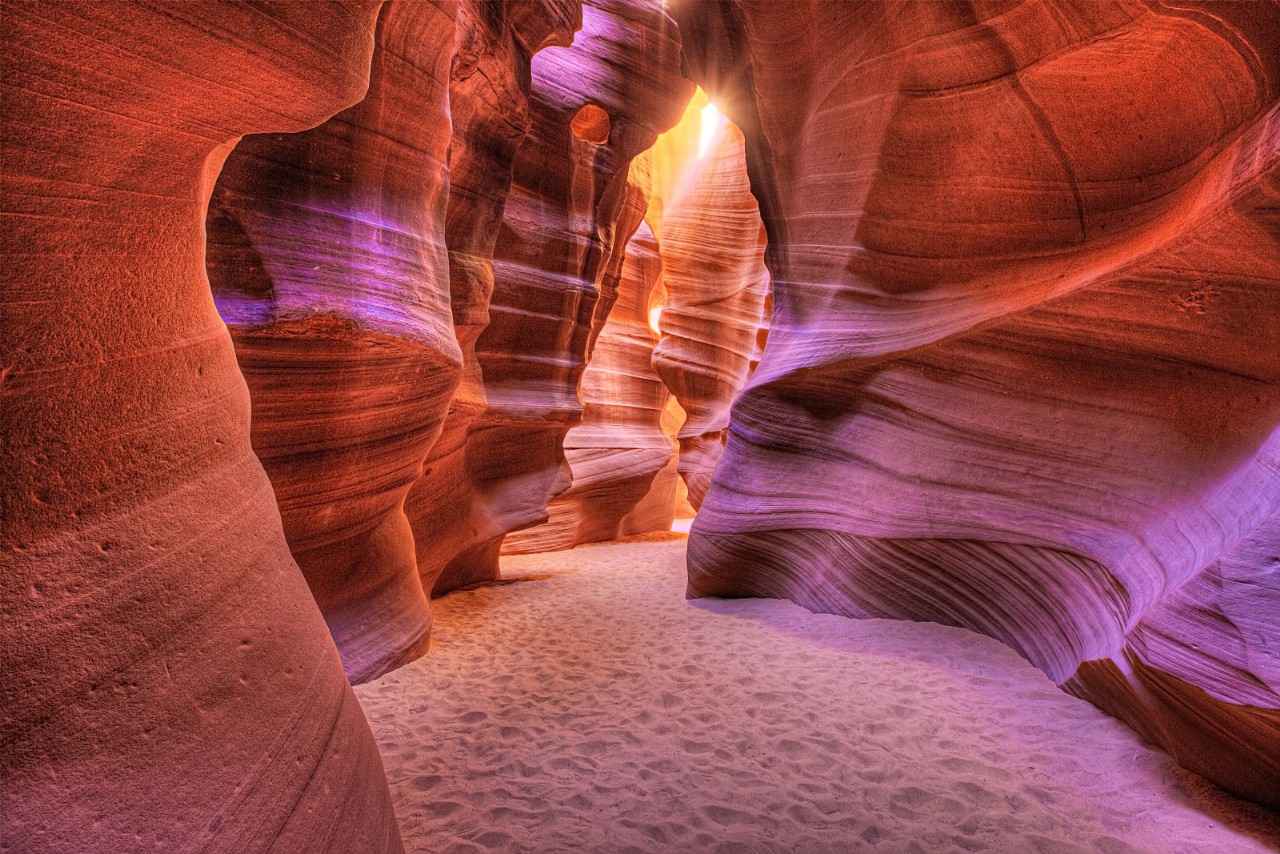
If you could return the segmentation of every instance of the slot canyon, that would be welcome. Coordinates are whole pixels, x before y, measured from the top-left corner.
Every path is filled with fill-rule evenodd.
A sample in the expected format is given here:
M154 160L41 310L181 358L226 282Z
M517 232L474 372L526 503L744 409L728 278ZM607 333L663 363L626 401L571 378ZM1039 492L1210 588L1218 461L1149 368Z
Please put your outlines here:
M0 852L832 852L1280 852L1280 0L0 0L3 239L0 355Z

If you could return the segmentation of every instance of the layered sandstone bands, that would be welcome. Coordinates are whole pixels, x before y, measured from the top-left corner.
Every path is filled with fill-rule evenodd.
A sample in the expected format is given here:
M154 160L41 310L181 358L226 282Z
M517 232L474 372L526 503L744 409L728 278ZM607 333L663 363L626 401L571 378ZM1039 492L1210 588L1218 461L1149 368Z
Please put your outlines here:
M549 503L548 522L506 537L503 553L531 553L670 528L677 507L677 477L683 480L695 505L701 500L725 441L730 405L745 382L757 356L769 281L764 262L764 232L747 177L742 134L720 117L707 112L708 98L697 92L681 118L631 170L637 208L653 226L642 225L628 246L620 296L592 349L582 386L584 422L568 432L563 443L570 472L570 487ZM664 234L660 247L652 231Z
M484 554L493 549L483 493L476 489L475 474L468 461L467 441L474 420L486 410L486 395L474 344L489 323L489 304L494 288L493 254L511 184L514 155L528 131L530 63L532 54L548 46L568 46L581 23L581 10L576 0L498 4L468 0L457 6L457 52L449 82L452 128L450 155L450 196L445 225L452 320L462 359L461 380L451 401L438 438L425 459L423 471L406 498L405 509L414 536L419 582L428 597L440 576L451 577L451 564L470 565L477 550Z
M367 681L423 652L431 619L418 575L413 536L401 505L443 423L461 371L461 356L451 323L445 236L450 128L449 76L455 41L453 4L392 1L384 6L379 17L368 96L311 132L248 136L227 159L213 196L209 220L208 270L219 309L230 328L253 403L253 447L271 478L289 546L323 612L353 682Z
M667 296L660 315L661 340L653 354L653 366L687 415L677 434L679 445L678 469L694 509L701 504L726 441L731 406L755 364L770 280L764 261L766 237L747 174L743 135L737 128L710 114L704 118L696 100L686 115L686 121L694 117L701 154L692 148L693 134L673 141L685 170L669 178L661 199L661 248Z
M582 380L583 421L565 435L564 448L571 475L571 487L548 505L548 522L507 536L503 553L528 553L566 549L579 544L611 540L621 536L671 528L675 509L674 483L654 482L675 458L672 437L663 429L662 418L670 393L649 364L659 335L650 327L650 310L660 298L662 265L652 231L643 222L628 243L616 301L597 340ZM655 487L660 491L648 505L639 507Z
M776 595L828 612L939 621L976 628L1012 644L1058 681L1135 725L1189 766L1240 795L1280 805L1280 765L1274 609L1280 352L1280 259L1276 239L1280 7L1270 3L1164 7L1054 3L996 5L977 15L937 4L785 5L687 2L677 7L691 69L746 133L749 167L767 228L776 299L768 349L735 411L729 442L690 543L690 591L696 595Z
M297 133L364 97L378 3L276 4L4 3L3 194L7 208L3 292L4 364L0 376L5 583L0 591L0 846L16 850L124 851L142 849L401 851L379 756L319 612L286 545L270 484L250 445L249 397L204 275L204 219L215 177L237 137L250 133Z
M473 320L475 365L463 378L464 405L456 410L466 427L445 426L445 433L406 505L419 545L419 567L425 587L439 591L497 578L497 556L506 533L544 522L549 501L571 485L562 440L582 418L579 386L593 340L599 334L614 299L626 242L644 214L626 203L629 162L677 120L693 87L679 75L679 41L674 25L660 7L648 3L601 0L583 7L582 28L569 48L551 47L534 56L528 100L528 134L514 150L511 182L492 254L493 288L488 301L474 301L465 319ZM465 263L478 279L488 275L489 261L451 256L451 264Z

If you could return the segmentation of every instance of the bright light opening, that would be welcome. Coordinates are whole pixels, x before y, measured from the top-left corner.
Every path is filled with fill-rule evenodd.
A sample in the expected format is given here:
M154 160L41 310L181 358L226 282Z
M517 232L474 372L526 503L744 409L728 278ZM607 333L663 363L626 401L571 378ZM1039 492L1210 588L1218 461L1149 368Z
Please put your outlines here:
M659 326L663 308L660 304L650 309L648 315L649 326L655 334L662 334Z
M714 104L709 104L701 109L701 132L698 158L705 157L716 135L721 127L723 120Z

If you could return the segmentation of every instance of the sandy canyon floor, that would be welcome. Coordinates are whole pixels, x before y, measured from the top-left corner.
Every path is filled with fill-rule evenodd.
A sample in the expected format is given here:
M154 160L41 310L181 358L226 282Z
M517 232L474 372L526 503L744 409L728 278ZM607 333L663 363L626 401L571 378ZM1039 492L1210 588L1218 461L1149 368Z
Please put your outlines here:
M504 559L505 583L436 599L433 649L427 657L356 690L381 747L405 841L410 851L935 852L1246 852L1280 850L1280 819L1216 791L1089 704L1066 695L1004 645L967 631L935 625L818 616L787 602L759 600L687 602L684 598L684 537L670 537Z

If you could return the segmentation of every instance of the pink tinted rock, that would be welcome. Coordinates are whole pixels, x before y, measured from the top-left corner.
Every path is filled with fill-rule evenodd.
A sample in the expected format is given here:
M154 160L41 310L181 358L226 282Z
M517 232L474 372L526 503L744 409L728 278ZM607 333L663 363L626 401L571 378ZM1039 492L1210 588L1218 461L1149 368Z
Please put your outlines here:
M421 583L427 595L442 577L446 587L454 576L453 566L467 567L492 550L496 555L497 541L489 524L484 490L476 485L477 471L468 460L468 439L474 420L486 410L486 392L474 344L489 322L489 303L494 287L493 255L510 189L515 152L529 129L529 44L568 46L582 21L579 2L519 2L504 4L464 0L457 7L457 51L449 86L453 133L450 157L450 195L445 227L453 323L462 358L462 373L439 437L427 457L423 473L406 496L405 511L411 522Z
M1280 144L1280 7L1275 4L992 4L977 10L934 4L685 4L676 6L694 73L745 132L753 184L768 230L776 306L767 350L734 414L730 439L689 544L691 595L783 595L820 611L945 622L984 631L1016 647L1055 679L1136 725L1187 765L1240 795L1280 805L1280 697L1268 662L1280 640L1262 614L1276 586L1274 513L1279 505L1280 365L1276 191ZM1246 579L1225 597L1225 577Z
M252 444L272 481L287 540L338 645L350 680L364 682L421 655L427 644L431 616L418 574L412 532L401 505L441 427L461 371L461 356L451 322L445 236L450 131L449 76L455 41L453 4L391 1L380 12L368 96L313 131L247 136L229 157L213 194L209 223L208 269L216 301L231 330L253 402Z
M653 366L687 415L677 434L679 445L678 470L687 487L689 500L695 509L700 506L725 443L732 404L754 367L770 281L764 261L765 233L747 175L743 135L735 126L718 123L707 128L713 131L701 156L685 150L688 167L675 181L661 207L661 247L667 295L660 317L661 340L653 354Z
M420 543L431 542L433 554L418 557L424 581L437 592L497 578L497 555L506 533L545 521L548 502L571 485L562 445L565 434L583 417L578 388L591 346L613 302L625 244L644 211L627 213L627 177L629 162L677 120L693 87L679 72L679 42L674 24L659 6L630 0L601 0L583 7L583 26L570 48L548 47L534 57L529 98L530 131L515 152L512 183L493 255L494 284L487 321L474 343L480 386L467 390L473 405L465 434L453 433L448 449L465 487L461 501L441 502L431 470L410 496L410 514Z
M672 439L662 428L661 415L670 394L649 363L659 335L650 326L649 312L661 287L661 262L651 230L642 222L627 247L617 298L597 341L582 380L583 422L568 432L563 444L572 479L569 489L549 503L548 522L507 536L502 553L528 553L570 548L578 544L616 539L620 536L670 528L675 508L674 482L670 486L664 506L660 499L639 514L632 514L653 487L655 479L675 457Z
M377 750L319 612L286 544L269 482L250 445L249 396L204 274L204 219L215 177L236 139L246 133L302 131L359 100L365 93L377 3L211 4L61 2L57 4L4 3L2 190L8 209L2 310L6 343L0 375L2 558L6 582L0 595L0 848L103 852L185 849L393 852L402 850Z

